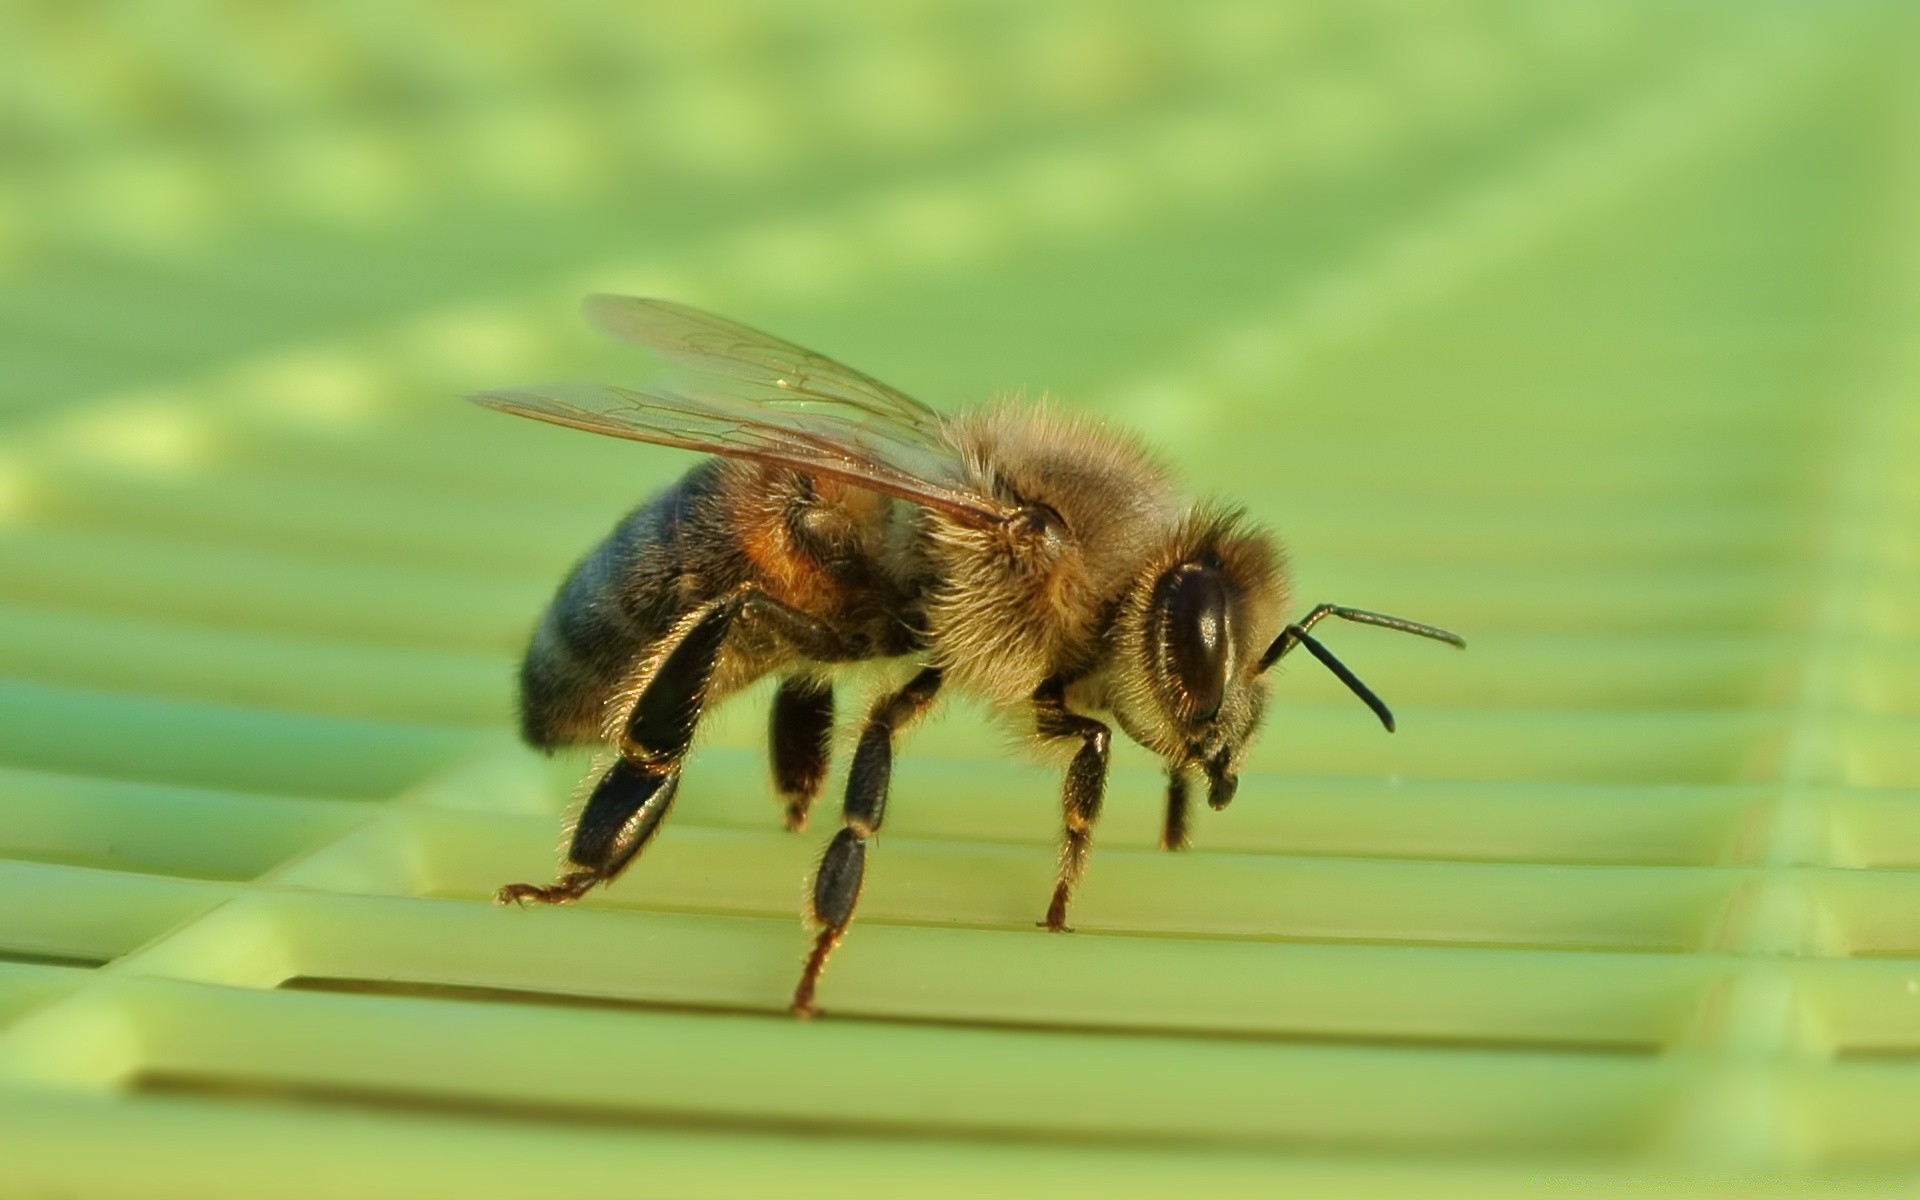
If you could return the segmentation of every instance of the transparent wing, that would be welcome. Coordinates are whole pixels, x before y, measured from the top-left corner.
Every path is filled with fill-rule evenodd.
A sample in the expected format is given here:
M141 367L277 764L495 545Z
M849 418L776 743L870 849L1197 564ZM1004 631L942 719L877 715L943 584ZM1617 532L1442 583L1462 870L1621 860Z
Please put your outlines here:
M731 398L774 407L836 413L858 423L877 422L915 431L932 440L940 436L937 412L874 378L810 350L696 308L658 299L596 294L584 301L585 316L596 326L616 338L642 345Z
M1012 508L974 488L934 411L860 373L810 351L696 310L659 301L597 295L588 301L588 314L605 329L649 347L679 368L640 389L580 383L482 393L470 398L487 407L591 432L780 465L812 475L831 477L936 509L974 525L1008 517Z

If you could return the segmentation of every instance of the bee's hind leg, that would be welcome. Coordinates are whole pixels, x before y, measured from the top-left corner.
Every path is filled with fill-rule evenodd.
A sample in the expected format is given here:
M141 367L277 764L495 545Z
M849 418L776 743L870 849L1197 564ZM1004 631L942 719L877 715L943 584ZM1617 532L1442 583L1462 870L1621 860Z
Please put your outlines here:
M500 903L567 903L619 875L658 830L673 802L681 765L704 706L709 680L724 640L743 604L737 595L711 605L697 615L642 689L622 733L620 757L596 784L576 826L567 854L572 868L550 885L509 884L495 894Z
M671 806L678 785L678 764L656 769L624 758L617 760L596 785L576 827L568 852L569 862L581 868L565 872L552 884L509 883L496 893L497 902L563 904L577 899L597 884L611 881L629 864L660 827Z
M810 905L811 917L821 929L806 962L791 1005L794 1014L805 1017L815 1015L814 995L828 958L840 942L851 919L863 881L867 839L879 831L884 817L890 782L894 734L930 707L942 683L942 673L937 667L921 670L901 689L880 699L871 711L850 766L843 809L843 826L828 846L816 876Z
M769 740L772 771L776 791L784 806L784 823L789 830L802 830L828 771L834 720L834 698L831 684L802 676L793 676L783 680L774 698L770 719Z

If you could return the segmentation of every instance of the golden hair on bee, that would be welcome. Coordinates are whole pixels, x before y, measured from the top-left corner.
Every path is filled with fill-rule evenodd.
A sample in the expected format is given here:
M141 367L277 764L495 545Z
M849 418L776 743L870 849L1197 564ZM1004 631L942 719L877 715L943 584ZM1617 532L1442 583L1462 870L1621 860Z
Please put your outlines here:
M1107 607L1135 570L1139 549L1162 537L1180 518L1169 473L1134 436L1085 415L1063 411L1051 402L1014 398L951 418L946 429L976 487L1024 514L983 528L929 510L924 517L933 582L924 601L929 639L950 682L995 704L1019 704L1050 675L1095 661Z
M1464 645L1444 629L1330 604L1282 625L1290 588L1277 540L1235 508L1184 502L1167 468L1133 435L1046 402L1012 398L946 417L875 379L800 346L667 300L594 296L586 315L605 331L653 351L666 369L640 388L576 383L480 394L481 405L564 426L715 455L630 513L571 571L541 617L521 667L521 732L538 749L594 742L614 749L583 802L556 881L502 887L502 902L566 903L617 877L663 825L700 719L709 705L769 674L779 678L769 722L770 769L789 828L801 828L828 775L836 683L865 664L889 664L895 682L867 707L854 743L837 830L822 855L807 909L817 931L791 1005L807 1016L828 958L848 929L862 886L870 842L885 820L896 740L948 689L977 698L1024 728L1031 744L1066 756L1060 865L1043 924L1062 932L1105 793L1112 720L1168 766L1163 846L1186 845L1189 776L1202 773L1214 808L1227 804L1266 707L1269 666L1303 646L1393 728L1388 708L1309 632L1328 615Z

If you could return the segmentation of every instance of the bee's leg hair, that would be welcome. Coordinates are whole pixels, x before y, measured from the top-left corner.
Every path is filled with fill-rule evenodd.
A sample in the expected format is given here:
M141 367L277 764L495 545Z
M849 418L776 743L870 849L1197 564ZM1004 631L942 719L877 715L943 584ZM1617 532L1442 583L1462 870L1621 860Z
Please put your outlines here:
M783 680L773 700L770 720L769 741L774 784L785 811L784 822L788 829L801 830L827 774L833 729L834 699L831 684L803 676L793 676Z
M1189 844L1188 823L1189 805L1189 790L1187 773L1184 768L1175 765L1169 767L1165 818L1160 843L1161 849L1172 850L1186 849Z
M1066 913L1071 894L1083 874L1090 849L1092 825L1101 811L1108 769L1110 728L1100 721L1071 712L1065 704L1063 681L1052 679L1042 684L1033 697L1037 733L1047 739L1078 737L1083 743L1067 769L1063 792L1064 828L1057 883L1043 925L1052 932L1067 932Z
M702 712L710 677L726 636L743 605L737 593L710 605L692 621L678 643L666 654L639 695L624 728L619 758L597 783L579 818L567 855L575 869L565 872L552 885L512 884L498 890L498 902L559 904L577 899L593 886L615 879L658 830L673 800L682 760Z
M850 767L843 809L843 826L828 846L816 876L811 901L811 917L820 929L793 996L792 1011L805 1018L815 1014L814 994L828 958L843 936L852 916L863 881L867 839L878 832L883 822L891 775L894 735L928 708L941 688L942 671L931 667L918 672L903 688L880 699L871 710Z

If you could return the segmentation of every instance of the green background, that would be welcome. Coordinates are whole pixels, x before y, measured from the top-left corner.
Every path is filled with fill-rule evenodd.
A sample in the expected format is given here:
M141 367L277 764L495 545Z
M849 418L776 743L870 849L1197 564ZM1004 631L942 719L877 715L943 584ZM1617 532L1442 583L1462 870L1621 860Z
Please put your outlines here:
M1906 1187L1920 1144L1920 24L1900 5L1378 2L1350 4L71 4L45 0L0 12L0 1195L214 1197L1523 1194ZM534 617L567 565L688 457L509 419L458 402L465 390L563 377L633 378L644 362L586 331L576 304L595 289L669 296L784 333L950 409L1004 390L1042 391L1145 433L1200 495L1239 499L1288 541L1299 606L1332 599L1460 629L1468 653L1349 625L1325 638L1400 714L1391 738L1324 672L1292 659L1234 807L1198 816L1192 854L1155 852L1161 782L1144 751L1121 748L1072 938L1036 931L1052 876L1059 782L959 702L909 735L860 916L807 1025L781 1015L808 937L794 919L825 830L780 832L761 760L765 691L728 705L696 751L672 824L624 880L572 910L506 911L486 902L499 883L546 877L582 758L540 760L511 737L511 671Z

